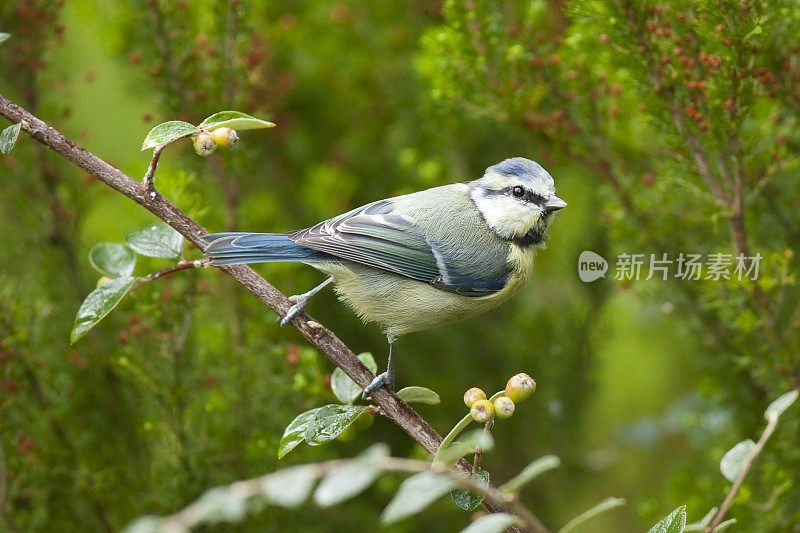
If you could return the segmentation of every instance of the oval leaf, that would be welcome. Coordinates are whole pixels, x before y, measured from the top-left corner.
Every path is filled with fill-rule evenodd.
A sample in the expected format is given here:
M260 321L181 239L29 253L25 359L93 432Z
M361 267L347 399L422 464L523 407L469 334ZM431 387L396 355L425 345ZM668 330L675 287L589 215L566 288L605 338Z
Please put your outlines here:
M162 145L192 134L197 131L197 127L189 123L182 121L169 121L160 124L151 129L144 140L141 149L142 151Z
M287 454L304 440L305 435L308 423L313 417L316 409L305 412L297 416L286 428L279 444L278 457L281 458Z
M557 468L560 464L560 459L552 455L546 455L534 461L527 466L516 476L500 487L501 491L511 494L517 493L520 489L539 475L551 469Z
M451 496L456 505L467 511L473 511L484 499L483 495L471 491L467 489L453 489L451 492ZM482 485L488 486L489 482L489 472L482 469L480 469L475 472L471 472L470 476L473 480Z
M331 387L332 391L339 401L346 404L351 404L361 395L362 389L338 367L332 372L331 383ZM357 358L375 374L377 370L377 365L372 354L367 352L358 355Z
M21 127L21 122L10 126L4 129L0 133L0 154L4 155L9 153L15 144L17 140Z
M213 488L205 492L192 506L194 511L202 516L201 522L239 522L243 520L247 512L247 505L244 499L228 487L225 486Z
M367 408L341 405L329 404L316 410L314 416L307 426L305 437L306 442L312 446L320 445L328 442L334 439L355 421Z
M720 462L720 469L724 477L730 481L733 482L739 474L756 446L752 440L748 439L738 443L725 453Z
M174 229L165 223L162 222L146 228L132 232L126 238L126 242L129 247L139 254L151 257L172 258L177 258L180 254L183 237Z
M101 242L94 245L89 253L89 259L92 266L101 273L115 278L130 276L134 270L136 259L134 252L126 246L118 243L105 242Z
M355 421L367 408L334 404L330 404L325 406L307 411L295 418L285 430L279 445L278 457L282 458L304 440L311 446L316 446L333 440Z
M560 529L558 533L568 533L572 531L580 525L590 520L596 516L608 510L624 505L626 502L624 499L611 497L604 500L571 520Z
M648 533L683 533L686 523L686 515L685 506L681 506L673 511L672 513L660 521L649 530Z
M765 417L767 420L776 419L798 399L798 390L792 390L780 396L769 405L765 411Z
M423 472L409 478L402 483L394 497L384 510L381 516L381 522L386 525L392 524L415 514L425 508L453 488L457 484L454 480L446 476L430 472Z
M515 516L507 513L493 513L482 517L472 523L466 528L461 531L461 533L502 533L517 520Z
M136 277L119 277L92 291L81 305L77 313L70 337L72 344L76 341L107 315L122 299L136 281Z
M314 485L316 478L312 469L306 466L298 466L282 470L266 477L261 485L261 491L271 504L290 508L299 506L306 501Z
M397 396L407 403L419 403L431 405L438 405L441 401L439 395L432 390L424 387L416 386L410 386L404 388L397 392Z
M199 127L209 131L222 127L228 127L237 130L248 130L275 127L274 123L256 118L241 112L235 111L223 111L214 114L204 120Z
M370 486L380 474L380 469L365 462L355 461L342 467L332 471L323 479L314 494L314 500L318 505L325 507L334 505L351 498L359 494Z

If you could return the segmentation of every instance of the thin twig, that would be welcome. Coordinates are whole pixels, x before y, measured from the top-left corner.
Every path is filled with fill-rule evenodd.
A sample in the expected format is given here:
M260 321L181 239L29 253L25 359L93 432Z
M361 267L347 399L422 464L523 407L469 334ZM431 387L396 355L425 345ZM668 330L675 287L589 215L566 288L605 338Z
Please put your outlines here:
M209 260L206 258L192 261L183 261L183 260L172 266L152 273L139 279L133 286L132 290L148 282L153 281L162 277L167 276L176 272L193 268L205 266L209 264Z
M703 533L713 533L714 529L720 524L741 487L749 471L756 459L763 449L766 443L776 428L779 417L775 416L769 418L764 431L742 467L738 475L735 479L725 499L716 514Z
M152 159L144 176L142 181L150 194L155 194L154 180L154 176L160 156L162 151L169 143L158 145L154 150Z

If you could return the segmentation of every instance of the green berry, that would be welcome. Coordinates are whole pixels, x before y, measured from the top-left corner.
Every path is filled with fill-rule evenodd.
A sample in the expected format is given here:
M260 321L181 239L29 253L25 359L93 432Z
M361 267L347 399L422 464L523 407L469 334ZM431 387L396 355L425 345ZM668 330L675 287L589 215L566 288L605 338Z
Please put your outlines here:
M527 374L523 373L519 373L508 380L505 390L505 395L514 402L517 403L526 399L535 391L536 385L535 381Z
M515 408L515 404L508 396L502 396L495 399L494 403L494 407L496 415L499 419L506 419L512 416L514 412Z
M487 397L485 393L481 388L473 387L466 391L464 395L464 402L467 407L471 407L476 401L481 400L485 400Z
M193 145L197 154L202 157L206 157L215 151L217 147L214 138L211 133L210 133L204 131L197 134L193 139Z
M374 416L367 410L362 413L356 418L351 427L359 431L367 429L373 425L374 421Z
M238 141L238 136L235 130L228 127L222 127L214 130L212 133L213 139L217 147L222 148L232 148Z
M356 430L352 424L345 429L335 438L339 441L344 442L349 442L353 441L356 435Z
M472 419L479 423L485 423L491 421L495 414L493 403L485 399L481 399L474 402L471 407L470 412Z

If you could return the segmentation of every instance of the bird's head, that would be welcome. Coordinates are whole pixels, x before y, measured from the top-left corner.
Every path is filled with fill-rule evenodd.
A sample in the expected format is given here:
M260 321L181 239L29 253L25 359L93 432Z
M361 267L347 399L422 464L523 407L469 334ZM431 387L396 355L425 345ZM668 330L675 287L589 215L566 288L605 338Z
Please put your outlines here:
M488 168L480 179L469 182L469 195L490 229L502 239L524 247L542 244L546 238L553 214L568 204L556 196L553 178L536 162L516 156Z

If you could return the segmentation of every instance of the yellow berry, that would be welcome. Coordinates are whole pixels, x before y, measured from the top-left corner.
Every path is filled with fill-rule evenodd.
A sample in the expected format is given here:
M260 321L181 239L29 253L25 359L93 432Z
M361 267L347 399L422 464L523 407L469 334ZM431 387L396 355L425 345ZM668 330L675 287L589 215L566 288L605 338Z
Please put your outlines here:
M481 400L485 400L487 397L485 393L481 388L473 387L466 391L464 395L464 402L467 407L471 407L476 401Z
M228 127L222 127L214 130L212 133L213 139L218 148L232 148L238 141L238 136L235 130Z
M523 373L519 373L508 380L505 390L505 395L514 402L517 403L526 399L535 391L536 385L535 381L527 374Z
M491 421L495 414L493 403L485 399L481 399L474 402L471 407L470 412L471 417L478 423L485 423Z
M495 412L497 417L501 419L506 419L512 416L514 412L515 408L515 404L508 396L502 396L497 398L494 402L494 406Z

